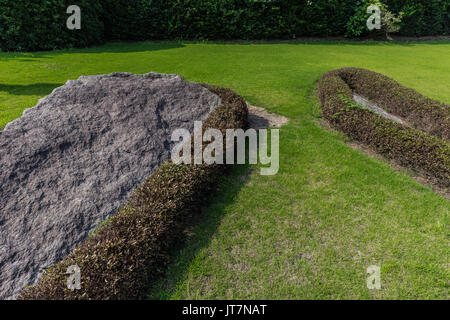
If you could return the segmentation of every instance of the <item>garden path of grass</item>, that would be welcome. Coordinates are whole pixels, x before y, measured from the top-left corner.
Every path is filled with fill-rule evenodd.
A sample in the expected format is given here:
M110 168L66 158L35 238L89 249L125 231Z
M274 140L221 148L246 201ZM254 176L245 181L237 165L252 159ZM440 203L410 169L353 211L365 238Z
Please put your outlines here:
M416 182L404 173L396 172L383 162L369 157L348 147L344 135L320 127L320 110L315 93L316 81L328 70L346 66L364 67L384 74L432 98L450 103L450 42L418 43L312 43L248 44L144 43L115 43L88 49L27 54L15 53L0 53L0 128L20 115L23 110L36 104L38 99L50 93L52 89L80 76L121 71L144 73L151 71L180 74L190 81L204 82L231 88L253 104L288 117L291 121L280 131L280 172L274 176L259 176L257 168L237 167L221 185L221 194L214 197L213 205L206 209L201 223L192 229L187 243L174 252L168 275L150 290L149 298L222 298L231 299L244 298L273 299L402 298L447 299L449 291L449 238L448 225L449 201ZM365 271L369 265L381 265L382 290L367 290Z

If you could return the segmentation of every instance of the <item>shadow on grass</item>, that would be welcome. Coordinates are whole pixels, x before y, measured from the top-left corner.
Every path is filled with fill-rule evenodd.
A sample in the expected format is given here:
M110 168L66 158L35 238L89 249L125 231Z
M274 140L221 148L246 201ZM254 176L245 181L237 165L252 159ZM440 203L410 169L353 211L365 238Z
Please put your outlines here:
M251 168L247 165L237 165L232 168L230 173L224 177L220 179L217 190L212 197L209 204L185 229L186 239L183 243L179 243L175 246L170 254L170 263L166 275L161 278L151 285L147 295L147 299L170 299L175 292L178 285L184 281L188 268L197 255L203 248L207 247L220 224L228 206L234 202L241 189L245 184L251 172Z
M1 84L0 82L0 92L6 92L13 95L36 95L40 96L49 94L56 88L64 84L58 83L40 83L25 85L17 85Z
M102 53L133 53L168 50L186 47L183 43L173 41L169 42L163 41L144 41L142 42L111 42L98 46L83 48L73 48L50 51L24 52L4 52L0 51L0 61L12 60L16 60L20 62L35 62L40 60L38 59L46 59L54 57L55 55L66 54L81 54L85 53L89 54Z

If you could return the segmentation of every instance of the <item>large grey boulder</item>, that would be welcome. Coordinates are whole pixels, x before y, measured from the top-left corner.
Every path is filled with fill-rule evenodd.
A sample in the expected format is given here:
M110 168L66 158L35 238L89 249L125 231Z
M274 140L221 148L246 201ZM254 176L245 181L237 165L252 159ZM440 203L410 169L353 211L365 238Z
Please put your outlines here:
M208 115L220 102L220 98L199 84L186 82L178 75L113 73L108 75L82 77L54 90L50 95L39 101L38 105L25 111L22 117L8 124L0 134L0 299L14 298L25 286L35 283L45 269L65 256L104 220L114 214L125 202L132 191L149 177L158 165L169 157L173 144L170 139L174 129L183 128L193 131L193 120L205 120Z

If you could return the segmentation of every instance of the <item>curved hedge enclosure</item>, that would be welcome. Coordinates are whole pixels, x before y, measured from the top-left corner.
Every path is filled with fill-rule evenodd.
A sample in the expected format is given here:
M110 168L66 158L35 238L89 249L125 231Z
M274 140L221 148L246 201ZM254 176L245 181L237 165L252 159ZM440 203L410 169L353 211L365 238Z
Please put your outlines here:
M422 171L440 185L446 188L450 187L450 106L427 98L413 90L405 87L385 76L365 69L353 68L343 68L327 72L320 80L318 86L323 115L335 128L345 133L351 138L364 143L372 147L378 152L394 160L405 166ZM363 96L382 107L386 111L407 120L409 125L403 125L383 117L376 113L353 102L353 97L355 93Z
M106 41L116 40L201 39L217 40L236 39L291 39L297 37L325 37L346 35L351 27L364 30L360 36L367 36L366 20L371 15L355 18L371 1L325 0L217 0L211 1L193 0L38 0L30 2L11 0L0 0L0 48L5 51L31 51L73 47L83 47ZM405 15L399 35L406 36L425 36L450 35L450 2L446 0L382 0L395 15L402 11ZM69 5L77 5L81 7L82 30L67 30L66 25L66 10Z
M168 252L174 242L182 238L182 232L187 222L193 215L197 214L207 201L217 182L217 177L225 173L227 165L177 165L168 161L157 169L153 175L135 191L126 204L118 213L105 223L81 245L76 248L68 257L48 270L37 285L26 288L19 299L133 299L143 297L151 282L164 272L168 259ZM242 98L230 90L213 86L203 85L221 97L223 103L213 111L203 125L203 130L210 128L218 128L225 135L225 129L247 128L247 106ZM77 264L81 272L81 290L67 290L67 267Z

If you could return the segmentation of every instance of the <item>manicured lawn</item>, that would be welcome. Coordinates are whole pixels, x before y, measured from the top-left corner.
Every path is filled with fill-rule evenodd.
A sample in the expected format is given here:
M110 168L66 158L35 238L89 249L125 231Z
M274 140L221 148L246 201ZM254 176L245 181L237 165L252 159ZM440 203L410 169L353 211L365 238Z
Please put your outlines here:
M362 67L383 73L429 97L450 103L450 42L424 44L342 43L219 44L161 43L111 44L90 49L28 54L0 53L0 128L13 119L19 117L24 109L35 105L38 99L50 93L52 89L80 76L121 71L144 73L151 71L180 74L190 81L205 82L231 88L252 103L290 118L290 123L280 131L280 172L274 176L260 176L256 168L238 167L222 183L221 194L214 196L213 205L206 209L200 223L191 229L187 243L174 251L168 276L155 285L149 294L149 298L244 298L275 299L434 298L447 299L449 291L449 236L448 227L449 201L416 182L406 174L394 171L385 163L357 152L346 145L344 136L319 126L320 110L315 93L316 81L328 70L346 66ZM367 290L365 271L369 265L381 265L382 290Z

